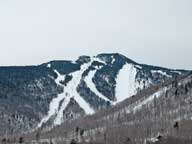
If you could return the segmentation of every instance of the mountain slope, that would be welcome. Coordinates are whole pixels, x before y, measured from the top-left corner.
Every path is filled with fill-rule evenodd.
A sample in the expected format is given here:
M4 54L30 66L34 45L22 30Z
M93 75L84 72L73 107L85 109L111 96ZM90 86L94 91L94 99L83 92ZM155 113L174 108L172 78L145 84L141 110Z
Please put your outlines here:
M47 131L42 130L31 133L24 135L27 141L35 140L35 136L38 132L41 136L40 142L50 141L50 137L55 144L61 143L68 144L71 140L75 140L79 143L86 144L103 144L107 143L114 144L144 144L142 143L151 144L159 144L163 143L170 144L174 143L187 144L191 144L192 140L191 138L192 124L192 74L187 75L179 77L175 79L169 80L163 83L146 89L141 91L137 94L110 108L105 110L99 111L93 115L81 118L75 120L70 123L63 123L62 125L54 127L53 129Z
M174 78L180 75L185 75L191 71L178 70L174 70L158 67L140 64L133 61L120 54L100 54L94 57L84 56L79 57L76 61L52 61L38 66L18 67L0 67L0 109L1 135L8 133L14 133L22 131L27 131L38 127L42 127L58 125L66 121L70 121L86 114L92 114L101 109L109 107L118 103L131 96L136 94L138 91L163 82L170 78Z

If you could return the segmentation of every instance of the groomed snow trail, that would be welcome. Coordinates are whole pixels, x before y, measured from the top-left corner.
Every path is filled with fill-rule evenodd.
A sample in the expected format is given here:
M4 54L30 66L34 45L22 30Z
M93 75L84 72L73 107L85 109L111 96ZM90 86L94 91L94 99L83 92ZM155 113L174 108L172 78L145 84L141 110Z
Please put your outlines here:
M76 90L77 87L80 82L83 72L90 66L91 62L83 65L82 65L80 70L75 72L71 73L72 77L72 80L66 85L68 86L64 86L59 82L65 79L65 75L62 75L56 70L53 71L57 74L57 77L55 81L56 83L64 88L64 91L51 101L49 107L48 115L43 118L39 124L38 127L40 127L49 120L52 116L56 116L56 117L53 124L56 125L58 125L62 123L63 121L63 112L69 103L71 99L72 98L76 99L75 100L79 105L85 112L85 113L89 115L94 113L94 111L86 101L80 96ZM62 103L60 107L60 102L62 102ZM50 67L50 66L51 65L47 66Z
M39 127L41 127L43 123L47 122L51 117L55 115L58 111L59 104L61 100L65 98L65 94L63 93L59 94L58 95L58 96L51 101L49 107L48 115L42 119L38 126ZM61 79L62 80L64 80L65 76L60 75L58 71L54 70L54 71L57 75L57 77L55 81L57 85L63 86L60 84Z
M64 87L64 94L66 98L65 98L63 103L62 103L61 107L58 112L56 118L54 122L55 125L58 125L62 123L63 119L63 112L69 103L71 98L74 98L75 100L79 105L85 112L85 113L89 115L89 114L93 114L94 112L94 111L90 106L78 93L76 89L78 85L79 84L82 77L83 72L90 66L90 63L86 63L88 64L85 64L81 66L81 70L79 71L74 72L70 75L72 75L72 80L68 83L66 87Z
M116 99L117 97L116 103L118 103L136 94L137 92L138 83L136 82L136 78L137 70L134 65L126 63L121 70L120 70L118 75L117 76L116 83L117 81L116 88Z
M92 70L94 71L90 71L88 75L88 76L85 77L85 81L88 86L92 92L93 92L100 98L106 101L108 101L112 103L112 101L111 101L106 97L101 94L97 89L95 85L92 80L97 70Z

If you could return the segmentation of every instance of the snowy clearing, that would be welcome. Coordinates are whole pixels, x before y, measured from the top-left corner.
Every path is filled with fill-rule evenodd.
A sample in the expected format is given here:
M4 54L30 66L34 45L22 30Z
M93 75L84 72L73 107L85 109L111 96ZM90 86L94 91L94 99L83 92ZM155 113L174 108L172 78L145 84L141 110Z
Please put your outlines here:
M133 66L135 65L129 64L125 64L117 76L116 83L117 81L116 90L116 96L117 100L116 103L120 102L136 94L137 92L137 85L138 85L136 81L136 79L137 69Z

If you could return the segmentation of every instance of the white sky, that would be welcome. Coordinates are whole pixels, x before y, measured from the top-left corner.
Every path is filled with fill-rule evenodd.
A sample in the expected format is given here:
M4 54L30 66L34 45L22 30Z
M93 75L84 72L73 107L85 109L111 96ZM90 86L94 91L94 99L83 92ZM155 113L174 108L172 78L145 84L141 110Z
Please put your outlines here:
M56 59L74 59L83 54L93 55L104 52L119 52L138 62L174 68L179 68L192 69L192 0L0 0L0 65L22 65L39 64Z

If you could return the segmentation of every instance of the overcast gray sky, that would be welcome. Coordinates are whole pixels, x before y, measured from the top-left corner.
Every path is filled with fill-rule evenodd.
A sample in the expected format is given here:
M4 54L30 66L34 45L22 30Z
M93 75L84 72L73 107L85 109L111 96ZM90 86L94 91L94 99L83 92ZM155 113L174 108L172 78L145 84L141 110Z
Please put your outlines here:
M119 52L138 62L174 68L192 69L192 0L0 0L0 65L23 65L38 64L56 59L74 59L80 55L86 54L91 55L104 52Z

